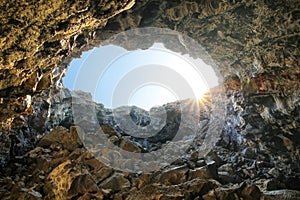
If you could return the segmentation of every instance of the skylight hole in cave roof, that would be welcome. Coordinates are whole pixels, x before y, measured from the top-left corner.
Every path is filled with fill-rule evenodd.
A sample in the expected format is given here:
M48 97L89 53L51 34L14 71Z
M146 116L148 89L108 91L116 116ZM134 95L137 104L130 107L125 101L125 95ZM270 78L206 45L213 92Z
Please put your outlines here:
M63 85L70 90L80 90L91 93L94 101L103 104L108 108L114 108L127 105L132 106L134 105L149 111L151 107L158 106L168 103L189 98L196 99L201 98L201 95L209 89L218 85L218 79L212 67L206 64L200 59L194 59L189 56L174 52L164 47L163 43L154 43L153 47L143 50L141 49L130 51L118 46L110 45L100 46L89 51L83 52L81 58L74 59L70 64L66 73L63 79ZM199 64L201 70L199 71Z

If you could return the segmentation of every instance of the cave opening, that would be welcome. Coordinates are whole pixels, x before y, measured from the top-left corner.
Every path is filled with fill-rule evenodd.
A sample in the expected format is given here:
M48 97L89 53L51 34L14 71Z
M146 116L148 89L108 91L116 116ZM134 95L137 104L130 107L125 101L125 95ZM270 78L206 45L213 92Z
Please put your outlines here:
M197 100L201 100L202 96L210 89L219 85L219 80L214 69L199 58L193 58L187 54L178 53L166 48L164 44L156 42L151 47L144 49L128 50L119 46L110 44L97 47L82 53L81 57L73 60L68 67L66 72L62 80L64 87L75 91L79 90L90 93L94 101L102 104L107 108L116 108L122 106L136 106L148 111L153 107L159 106L180 100L192 99Z
M3 0L1 18L3 28L1 41L2 49L0 63L1 111L0 126L0 197L6 199L199 199L300 199L300 137L299 52L299 0L281 1L149 1L130 0L112 1L9 1ZM111 67L117 66L122 73L109 75L113 68L104 71L103 77L84 65L78 64L73 76L67 75L64 79L76 82L69 85L65 81L64 86L73 90L79 89L94 94L80 93L92 99L86 103L71 96L72 92L60 85L62 73L68 66L71 59L86 50L100 44L106 47L110 44L129 52L131 56L151 49L153 45L163 43L167 49L196 59L200 55L216 72L220 71L226 81L215 85L224 86L225 95L211 92L216 101L210 109L213 113L202 113L202 120L193 121L196 117L188 105L178 113L177 104L167 103L165 107L169 112L165 126L158 117L151 118L149 107L162 104L153 100L169 98L168 102L181 97L169 82L139 82L124 93L134 77L147 78L138 74L142 72L165 81L166 77L180 77L184 85L193 86L190 76L183 76L189 67L182 67L183 71L172 70L157 63L145 63L141 68L129 70L122 61L111 63ZM134 108L128 114L122 110L117 121L113 119L114 108L120 105L128 105ZM72 105L82 107L74 117L79 120L73 123ZM95 131L93 121L96 117L104 134ZM193 87L181 87L180 91L188 92L197 97ZM88 61L94 51L83 53L83 59ZM198 41L208 53L197 51ZM213 76L200 70L206 81ZM90 91L83 88L89 83L94 83ZM144 27L165 27L148 31ZM109 101L98 100L105 105L96 103L98 96ZM187 35L197 41L186 42ZM148 136L146 129L158 134ZM102 42L107 39L111 41L119 37L116 42ZM109 89L102 88L110 86L109 81L115 81ZM169 28L185 35L165 30ZM157 108L154 114L164 114ZM177 64L176 59L167 59ZM103 53L116 52L107 50Z
M143 158L145 162L160 161L165 161L155 166L160 167L166 163L170 163L184 153L182 149L189 146L197 135L204 135L204 132L198 132L198 122L206 117L216 117L224 108L216 109L209 113L207 109L211 109L214 100L211 101L210 90L219 86L221 82L217 68L207 53L202 49L201 45L192 42L192 40L177 33L169 34L157 34L162 39L144 38L134 39L131 34L135 35L138 31L134 30L126 34L130 36L129 42L119 45L112 42L105 43L89 51L83 53L81 59L76 59L72 61L63 79L63 85L74 92L83 90L72 102L74 124L78 125L86 132L92 132L100 129L106 134L105 126L112 126L116 132L141 148L142 152L151 154L148 158ZM91 145L93 150L99 144L106 146L111 143L105 139L93 138L93 145L87 138L85 146ZM216 141L207 137L201 153L208 151ZM88 103L82 102L78 104L76 99L80 96L84 100L86 95L91 98ZM158 154L164 154L165 148L172 149L169 157L159 157ZM136 164L145 171L154 169ZM211 131L216 135L211 138L218 138L219 131ZM112 144L128 150L122 143L118 144ZM218 126L222 121L221 117L219 121L214 127ZM93 102L104 107L93 106ZM117 168L124 169L119 165L112 165ZM188 48L190 43L194 44L193 48ZM82 117L90 119L83 122ZM129 157L125 154L121 153L122 157ZM152 34L153 30L145 29ZM135 162L140 163L138 157ZM135 149L129 149L129 153ZM97 158L104 162L101 157Z

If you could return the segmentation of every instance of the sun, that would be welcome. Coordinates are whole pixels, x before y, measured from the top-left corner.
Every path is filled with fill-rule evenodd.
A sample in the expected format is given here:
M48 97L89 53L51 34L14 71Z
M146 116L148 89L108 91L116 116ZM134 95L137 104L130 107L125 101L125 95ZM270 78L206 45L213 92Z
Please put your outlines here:
M198 104L200 108L206 111L208 111L208 110L212 104L211 98L212 98L210 93L208 92L207 92L203 94L202 95L199 99L197 99Z

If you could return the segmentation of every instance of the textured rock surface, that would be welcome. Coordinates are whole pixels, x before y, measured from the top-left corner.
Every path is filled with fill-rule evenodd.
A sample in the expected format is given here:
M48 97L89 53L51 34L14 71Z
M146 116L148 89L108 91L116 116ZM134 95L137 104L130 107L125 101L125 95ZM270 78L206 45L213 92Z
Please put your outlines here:
M121 172L106 166L96 159L84 148L80 142L73 142L78 140L78 127L71 127L70 131L62 127L57 127L46 136L42 138L36 148L26 153L25 155L16 157L14 161L7 166L0 178L1 189L0 194L3 199L242 199L298 199L300 194L299 188L295 188L288 190L285 188L290 188L284 180L284 175L280 175L283 179L275 181L273 179L279 177L278 175L266 177L260 176L258 179L248 178L241 179L227 185L222 185L219 181L223 182L223 179L212 174L217 173L210 166L216 162L202 160L210 158L200 158L196 159L192 157L179 161L171 165L164 169L148 174ZM248 166L247 160L231 163L238 164L236 171ZM225 160L229 156L219 155L223 160L219 169L224 165L228 165ZM263 166L260 168L253 169L258 173L262 170L272 166ZM268 185L272 181L276 184L282 184L269 189ZM200 160L202 164L202 167L193 168ZM298 180L295 179L294 186L297 187Z
M57 70L57 67L69 62L72 57L78 57L83 48L88 45L88 37L84 37L84 32L92 38L92 31L105 26L108 19L121 12L129 8L133 5L133 1L75 1L30 1L30 2L19 0L14 2L8 1L3 1L0 3L1 9L1 43L0 41L1 53L0 71L1 77L0 83L1 111L3 114L0 119L3 123L15 113L20 113L25 112L27 106L23 104L26 95L31 95L49 87L53 84L60 78L62 68Z
M300 104L299 87L300 73L299 69L300 59L299 41L300 35L300 2L296 0L272 1L267 0L251 1L214 1L160 1L156 0L142 1L54 1L0 1L0 45L1 49L0 60L0 161L1 167L0 186L0 195L2 199L242 199L299 199L300 165ZM60 79L72 58L79 57L82 51L98 46L101 42L119 32L133 28L150 26L168 28L184 33L199 42L215 61L225 81L224 87L227 96L224 100L227 112L223 129L217 144L207 156L199 158L197 151L202 143L201 138L197 138L185 154L168 167L149 174L125 173L113 169L97 160L84 147L77 133L80 129L73 126L70 91L61 88ZM178 114L170 117L170 126L165 128L163 137L152 137L148 141L128 137L116 124L112 118L112 111L96 103L97 118L109 140L115 145L132 152L146 152L158 148L173 137ZM143 126L150 123L148 113L137 108L132 108L131 116L135 123ZM175 46L171 39L166 47L177 52L189 53L192 57L198 57L197 52L193 52L193 46ZM148 48L160 39L138 33L136 37L144 39L144 48ZM201 122L202 127L200 131L205 135L209 119L206 115ZM137 44L130 42L124 47L128 49L137 49ZM170 105L170 111L176 111L175 105ZM173 41L181 41L175 35Z
M67 89L62 89L56 97L62 100L52 105L55 115L51 123L45 123L44 119L39 118L47 131L60 124L64 126L57 127L39 141L37 147L25 154L18 154L2 171L0 182L3 189L0 192L4 199L18 198L45 199L87 199L91 198L100 199L230 199L297 199L299 195L300 167L299 145L299 94L288 98L284 98L277 94L269 95L250 96L237 91L228 90L227 114L221 137L215 147L204 157L198 157L198 149L201 142L196 139L187 152L166 168L146 174L122 172L105 165L85 149L78 134L81 128L72 126L73 122L70 93ZM95 104L98 121L102 126L103 133L116 145L128 151L135 152L146 152L151 150L151 145L165 142L158 136L153 137L154 143L149 140L147 144L137 138L127 136L115 122L110 109L106 109L100 104ZM139 124L143 118L146 125L149 116L148 112L131 106L131 116L134 122ZM178 113L176 103L166 105L170 113ZM170 121L166 132L172 129L170 124L181 123L175 118ZM37 119L25 118L23 126L29 126L31 120L36 121ZM208 129L208 123L204 123L200 133L205 133ZM208 119L209 115L203 114L200 123ZM85 100L89 101L89 96L85 94ZM282 104L291 106L282 108ZM62 110L65 115L59 116ZM131 163L130 159L124 163ZM274 137L273 133L277 133Z
M149 1L137 1L133 8L109 20L108 19L133 5L132 1L101 1L97 3L93 1L68 3L66 4L61 1L54 1L40 2L37 6L34 2L28 3L21 1L14 2L1 1L1 35L1 46L2 52L0 69L2 77L0 87L2 120L2 125L9 123L14 114L25 112L27 107L25 101L26 95L31 95L36 91L40 91L56 82L59 78L72 57L78 57L80 52L93 46L97 46L104 40L116 33L129 29L151 26L169 28L188 35L200 43L209 53L220 68L221 73L225 76L229 74L236 74L247 82L248 78L260 72L272 73L277 70L284 70L299 67L299 0L288 0L280 2L262 1L255 2L233 1L177 1L173 2ZM193 55L193 48L187 49L178 46L174 47L172 40L167 47L175 51L188 52ZM145 40L145 48L150 47L156 38L152 38L147 44ZM135 44L130 43L126 48L135 49ZM285 86L286 81L280 81L281 87ZM298 71L295 79L299 78ZM280 75L280 80L285 77Z

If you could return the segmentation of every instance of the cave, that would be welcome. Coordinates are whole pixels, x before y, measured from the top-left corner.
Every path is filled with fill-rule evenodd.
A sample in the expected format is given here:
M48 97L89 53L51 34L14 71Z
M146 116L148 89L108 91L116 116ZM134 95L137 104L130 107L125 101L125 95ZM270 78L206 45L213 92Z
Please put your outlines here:
M271 1L267 0L251 1L237 0L180 0L168 1L148 0L72 1L50 0L46 1L2 0L0 4L1 27L0 94L0 199L193 199L300 199L300 49L300 2L296 0ZM148 50L158 43L162 43L166 49L176 54L202 60L213 68L219 80L218 85L209 88L200 102L192 99L174 101L146 110L134 105L108 108L100 102L95 102L92 95L87 92L67 89L62 81L72 60L79 58L93 48L103 45L115 45L128 51ZM177 92L185 92L181 87L176 86ZM181 78L174 78L175 83ZM167 80L170 75L164 75Z

